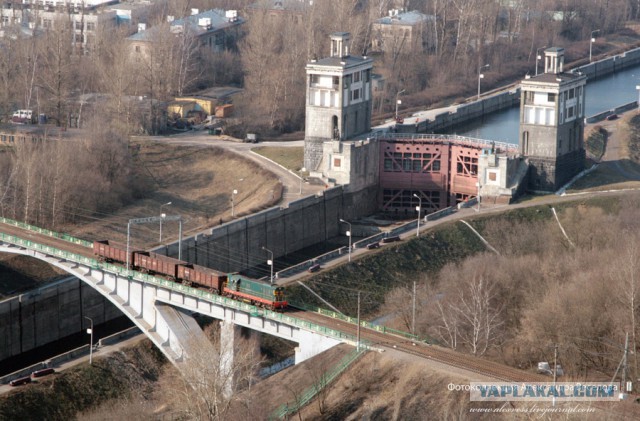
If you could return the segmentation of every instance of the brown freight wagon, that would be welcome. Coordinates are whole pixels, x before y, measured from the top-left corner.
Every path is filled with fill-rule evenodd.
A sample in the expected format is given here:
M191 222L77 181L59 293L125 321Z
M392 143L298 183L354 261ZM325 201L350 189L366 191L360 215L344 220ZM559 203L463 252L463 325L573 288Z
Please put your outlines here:
M186 262L166 256L150 252L137 252L134 256L134 265L145 270L150 273L160 274L168 276L173 278L177 278L177 269L180 264L186 264Z
M213 269L191 264L178 266L178 277L184 281L197 285L208 288L216 292L222 291L223 286L227 279L226 274L216 271Z
M101 240L99 241L94 241L93 246L93 250L95 255L108 262L112 262L127 263L127 256L126 245L124 245L107 240ZM138 251L131 251L130 249L128 262L134 262L134 255Z

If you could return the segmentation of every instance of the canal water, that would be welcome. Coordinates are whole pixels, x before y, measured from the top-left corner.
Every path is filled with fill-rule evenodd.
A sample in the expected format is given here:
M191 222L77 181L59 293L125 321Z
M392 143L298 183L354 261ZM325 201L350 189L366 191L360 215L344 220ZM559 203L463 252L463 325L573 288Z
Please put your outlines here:
M632 102L638 99L638 92L635 87L640 85L640 65L591 82L587 81L586 94L586 116L591 116L617 107L624 104ZM456 128L447 133L476 138L517 144L519 127L519 107L512 107L486 116L482 118Z

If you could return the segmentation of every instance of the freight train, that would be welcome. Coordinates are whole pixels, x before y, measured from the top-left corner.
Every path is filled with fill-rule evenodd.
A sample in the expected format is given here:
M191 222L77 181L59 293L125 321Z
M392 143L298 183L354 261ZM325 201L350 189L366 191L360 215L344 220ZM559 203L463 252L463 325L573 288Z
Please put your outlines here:
M170 257L148 251L130 250L127 257L127 247L107 240L94 241L93 248L94 254L102 261L119 263L125 265L129 262L129 268L154 275L160 275L177 282L207 289L211 292L255 305L275 310L283 309L288 306L284 293L284 288L248 278L236 273L227 274Z

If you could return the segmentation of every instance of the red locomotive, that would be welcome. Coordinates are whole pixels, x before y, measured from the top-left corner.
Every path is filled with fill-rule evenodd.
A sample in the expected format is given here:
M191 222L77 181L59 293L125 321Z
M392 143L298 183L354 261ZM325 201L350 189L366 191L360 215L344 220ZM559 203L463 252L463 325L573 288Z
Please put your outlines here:
M273 309L282 309L286 307L287 303L284 293L284 288L251 279L238 274L227 274L170 257L147 251L135 250L129 252L128 260L126 246L106 240L95 241L93 246L94 254L102 261L124 264L128 261L131 269L155 275L161 275L175 281L188 285L206 288L211 292L256 305Z

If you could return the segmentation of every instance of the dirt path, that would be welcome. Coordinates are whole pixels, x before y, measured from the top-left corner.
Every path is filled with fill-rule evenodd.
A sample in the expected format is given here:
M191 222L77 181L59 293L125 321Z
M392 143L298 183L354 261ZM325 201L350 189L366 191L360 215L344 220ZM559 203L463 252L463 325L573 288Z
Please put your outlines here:
M640 180L640 168L630 162L628 150L629 130L628 122L638 111L632 110L621 115L621 118L611 121L607 120L586 126L587 131L597 126L603 127L608 133L608 135L605 153L601 160L601 164L605 170L615 172L621 177L627 180L632 181Z

